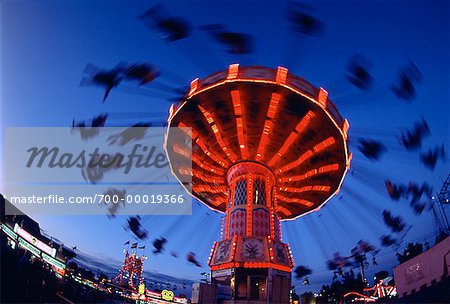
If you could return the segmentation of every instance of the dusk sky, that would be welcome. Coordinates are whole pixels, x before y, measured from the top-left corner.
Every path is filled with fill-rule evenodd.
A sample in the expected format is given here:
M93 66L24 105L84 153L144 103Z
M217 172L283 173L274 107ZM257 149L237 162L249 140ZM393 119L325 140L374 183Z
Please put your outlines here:
M319 211L283 224L283 239L291 245L296 265L305 265L313 270L309 286L301 286L301 281L293 280L299 291L316 290L323 284L330 282L333 274L325 265L337 251L346 257L359 240L363 239L382 249L377 256L378 266L369 265L368 274L386 269L391 273L391 266L396 265L395 252L403 252L407 241L434 242L434 230L430 212L418 216L413 213L406 199L396 203L389 199L383 182L387 179L403 184L428 182L437 192L449 173L449 162L439 161L433 172L419 162L419 152L407 152L398 141L399 135L423 117L429 124L431 135L423 143L421 152L443 143L449 154L450 129L449 58L450 54L449 25L449 1L311 1L308 11L323 23L323 30L315 37L308 37L292 31L286 17L288 1L164 1L169 15L182 17L192 25L192 36L169 44L136 18L157 2L145 1L1 1L1 73L1 127L70 126L73 119L84 120L105 112L111 114L107 126L124 126L143 121L160 121L167 118L170 103L176 95L166 87L185 88L192 79L226 69L229 63L275 67L281 65L315 85L324 87L342 115L350 121L350 149L354 154L352 165L340 193ZM143 222L150 235L145 242L149 256L144 269L182 278L199 280L201 272L209 270L206 264L213 241L219 239L221 215L195 202L192 216L143 216ZM83 252L106 259L122 260L122 244L134 237L123 228L127 217L109 218L105 216L33 216L46 233ZM112 68L121 62L150 62L162 72L158 82L139 88L127 85L113 89L107 101L102 104L103 88L79 85L88 63L103 68ZM213 23L225 24L230 31L247 33L254 37L254 52L247 55L229 55L205 33L199 30L197 26ZM398 70L413 61L423 75L423 81L417 85L417 97L411 102L399 101L390 90L398 75ZM347 61L357 52L370 60L374 85L368 92L361 92L345 80ZM381 247L379 237L391 231L383 224L382 213L385 208L403 217L411 228L399 247ZM371 138L383 141L388 149L379 162L368 161L356 148L358 138ZM155 256L150 251L154 239L162 236L169 240L164 254ZM184 256L190 251L195 252L204 267L198 268L187 263ZM0 177L0 192L7 181ZM178 259L170 256L171 250L180 254ZM355 195L362 196L364 200L355 199Z

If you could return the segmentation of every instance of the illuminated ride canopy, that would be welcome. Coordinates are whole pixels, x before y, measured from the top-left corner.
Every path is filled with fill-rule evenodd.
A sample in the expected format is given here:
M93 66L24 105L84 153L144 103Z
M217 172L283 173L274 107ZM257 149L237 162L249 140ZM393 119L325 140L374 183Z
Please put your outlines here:
M349 166L351 155L348 151L347 140L348 122L341 117L323 88L318 89L299 77L289 74L287 68L241 67L235 63L226 71L216 73L203 80L196 79L191 82L190 90L178 104L171 108L166 148L173 174L181 181L192 179L191 189L186 189L196 198L210 208L225 214L222 230L222 239L214 245L209 263L215 279L231 285L231 298L285 303L286 291L279 286L290 286L290 273L294 264L287 244L282 243L280 221L293 219L318 209L338 192ZM172 127L189 128L183 130L192 137L192 169L184 165L183 159L190 153L189 148L175 136Z

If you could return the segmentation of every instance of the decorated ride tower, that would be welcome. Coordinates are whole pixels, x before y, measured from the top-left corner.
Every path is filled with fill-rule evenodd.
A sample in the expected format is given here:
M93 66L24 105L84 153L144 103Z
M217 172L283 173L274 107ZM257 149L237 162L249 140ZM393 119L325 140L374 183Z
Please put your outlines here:
M125 254L123 264L118 274L115 279L120 285L125 285L132 289L136 288L144 282L143 271L143 265L146 258L143 253L140 257L137 252L137 246L133 245L132 248L136 249L131 251L131 254L126 248L123 253Z
M317 210L338 192L349 167L351 156L348 151L347 140L348 122L342 118L324 90L315 87L299 77L288 73L287 68L241 67L234 63L225 71L219 72L202 80L196 79L191 82L189 91L180 102L171 108L166 143L166 148L173 173L181 182L189 174L192 179L191 189L187 189L197 199L212 209L224 213L221 236L221 240L214 243L209 260L213 281L229 287L231 303L288 303L291 283L291 273L294 263L288 244L282 242L281 221L295 219L310 212ZM192 139L192 170L180 166L178 160L185 155L185 148L175 135L172 127L190 128Z

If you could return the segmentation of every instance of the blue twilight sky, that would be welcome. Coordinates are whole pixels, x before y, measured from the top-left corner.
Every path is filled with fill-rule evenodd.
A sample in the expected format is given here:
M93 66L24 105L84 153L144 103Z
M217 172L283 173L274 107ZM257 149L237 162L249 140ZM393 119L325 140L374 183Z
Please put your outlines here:
M326 88L343 116L350 120L350 138L368 137L383 140L390 151L378 163L367 161L351 144L354 157L352 168L338 197L333 199L320 211L283 225L284 240L290 242L297 265L305 265L313 269L310 287L299 287L301 292L318 287L331 279L332 273L327 271L325 262L337 251L346 256L357 241L364 239L379 247L379 236L390 233L382 221L381 213L385 208L402 217L412 226L404 240L432 241L434 231L430 214L413 215L406 201L391 202L384 191L384 179L390 178L397 182L428 182L437 190L449 172L447 163L440 162L433 172L420 165L418 153L406 152L395 139L401 132L423 116L428 122L433 135L424 142L423 149L449 142L449 1L314 1L308 10L324 24L323 32L317 37L306 37L292 31L285 17L288 1L164 1L170 16L182 16L194 26L215 23L225 23L229 30L251 34L254 38L255 52L246 56L229 55L205 34L194 28L192 37L168 44L136 18L156 2L146 1L1 1L1 48L1 126L69 126L73 118L86 119L103 112L111 113L109 125L131 124L146 119L164 119L170 104L167 100L174 96L163 86L184 87L192 80L226 68L229 63L275 67L281 65L315 85ZM145 269L183 278L199 279L206 266L201 269L188 265L184 258L189 251L194 251L205 266L213 240L219 237L220 215L194 203L193 215L181 217L169 216L144 217L145 228L150 232L147 248L155 237L166 236L168 243L165 255L149 256ZM105 216L40 216L35 218L46 232L87 253L109 259L122 260L121 245L131 237L123 228L126 218L109 219ZM122 87L112 91L106 103L101 104L102 88L79 86L87 63L110 69L120 62L151 62L163 72L158 83L141 89ZM417 97L411 104L397 100L389 89L399 71L411 59L423 73L423 81L417 88ZM345 70L348 59L357 52L371 60L374 85L369 92L361 93L345 81ZM391 267L395 262L396 247L382 249L378 257L379 266L370 266L369 273ZM368 198L362 201L351 196L352 192ZM172 250L180 253L178 260L168 254Z

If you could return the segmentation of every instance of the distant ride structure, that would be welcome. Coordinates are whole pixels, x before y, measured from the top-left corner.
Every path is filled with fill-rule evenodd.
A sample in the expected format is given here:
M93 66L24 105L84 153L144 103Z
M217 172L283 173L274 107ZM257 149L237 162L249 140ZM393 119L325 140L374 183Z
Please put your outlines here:
M323 88L316 88L303 79L289 73L287 68L242 67L238 64L231 64L227 70L216 73L204 79L193 80L187 93L170 111L165 146L172 172L181 182L191 177L192 183L185 189L194 197L210 208L224 214L220 241L214 243L209 261L213 282L229 287L230 297L226 303L289 303L289 293L291 285L291 273L294 263L288 244L282 242L281 221L294 219L320 208L339 191L351 161L347 143L349 123L341 116ZM188 147L176 136L175 127L182 128L192 139L192 147ZM192 159L192 166L188 168L182 160L189 155Z
M123 264L120 269L119 273L114 280L117 281L119 285L123 286L124 285L132 289L136 289L140 285L144 283L143 271L143 267L146 257L144 254L139 255L137 251L137 246L132 247L130 252L128 248L124 249L124 257Z

